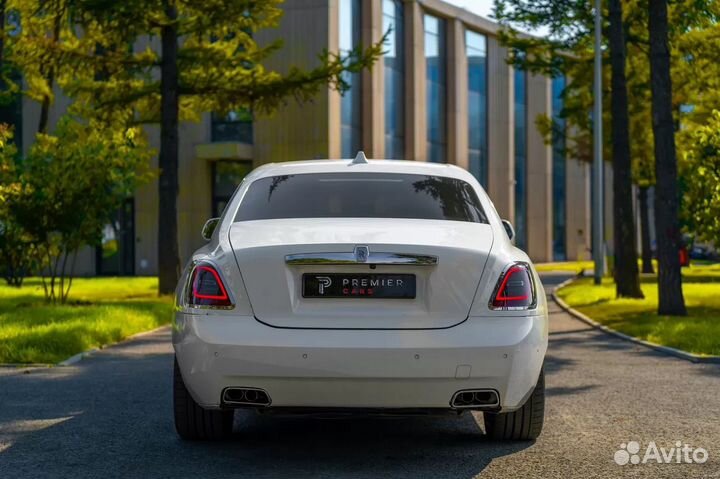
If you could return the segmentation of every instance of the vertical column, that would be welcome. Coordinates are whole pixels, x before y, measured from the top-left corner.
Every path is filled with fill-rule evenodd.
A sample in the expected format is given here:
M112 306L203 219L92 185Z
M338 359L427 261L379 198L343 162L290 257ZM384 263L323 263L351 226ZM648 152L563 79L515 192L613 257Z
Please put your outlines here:
M406 4L405 14L406 64L406 86L405 90L406 120L406 160L426 161L426 72L424 52L424 36L423 11L419 3L414 0Z
M384 85L383 78L384 68L382 57L375 64L373 68L364 70L362 74L362 122L363 130L362 147L368 158L384 158ZM362 0L362 45L367 47L381 40L383 33L382 0Z
M574 159L566 159L566 194L567 206L566 211L567 217L566 234L567 256L568 260L591 260L590 247L591 232L589 222L590 201L589 192L590 181L589 174L589 163Z
M506 63L507 49L499 45L497 38L488 35L487 39L488 57L488 187L488 192L496 207L498 214L514 223L515 201L514 114L513 87L513 75L512 68Z
M536 118L540 115L550 116L552 111L551 95L551 80L543 76L528 74L528 122L527 129L528 151L528 170L527 174L528 184L528 252L533 261L552 261L552 229L553 225L552 208L552 148L538 130L535 124Z
M461 21L457 18L447 20L447 75L448 91L447 99L448 121L447 127L448 143L448 162L468 169L468 81L468 70L465 43L465 28Z
M614 265L614 232L613 209L613 172L612 163L608 161L604 161L604 208L604 240L606 248L606 252L607 262L610 269L606 269L606 273L610 273L613 269Z
M328 141L328 158L341 158L341 95L336 91L332 89L327 89ZM328 0L328 35L327 39L328 51L335 52L339 52L339 0ZM306 25L312 25L316 24L313 22Z
M311 102L298 103L290 100L279 115L258 115L254 121L254 140L253 153L255 165L272 162L334 157L338 159L340 152L341 127L340 116L340 95L329 88L322 88ZM263 29L256 34L260 46L267 46L278 40L284 40L284 47L267 59L265 67L286 74L291 64L307 70L318 66L317 54L325 49L336 53L339 49L339 0L329 0L322 2L315 0L294 0L283 5L284 13L277 28Z

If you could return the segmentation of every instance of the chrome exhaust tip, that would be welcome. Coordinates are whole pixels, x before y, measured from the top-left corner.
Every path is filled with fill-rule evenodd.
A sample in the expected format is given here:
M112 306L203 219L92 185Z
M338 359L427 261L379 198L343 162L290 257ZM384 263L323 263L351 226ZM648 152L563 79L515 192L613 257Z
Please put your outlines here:
M270 405L271 403L270 397L266 391L258 388L239 388L231 387L223 390L222 397L222 404L230 406L255 406L266 407Z
M453 409L494 409L499 407L500 403L497 391L490 389L470 389L456 392L451 399L450 404Z

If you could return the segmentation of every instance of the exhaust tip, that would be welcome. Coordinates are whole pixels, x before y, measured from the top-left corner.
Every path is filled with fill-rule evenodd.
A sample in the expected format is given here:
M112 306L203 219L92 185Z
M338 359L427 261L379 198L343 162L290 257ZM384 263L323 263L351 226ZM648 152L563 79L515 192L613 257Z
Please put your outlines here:
M226 405L237 406L261 406L265 407L270 405L271 403L270 397L266 391L258 388L236 388L226 388L222 394L222 403Z
M459 409L467 408L480 409L487 409L496 408L500 405L498 393L494 390L490 389L472 389L470 390L462 390L455 393L451 399L450 404L452 408Z

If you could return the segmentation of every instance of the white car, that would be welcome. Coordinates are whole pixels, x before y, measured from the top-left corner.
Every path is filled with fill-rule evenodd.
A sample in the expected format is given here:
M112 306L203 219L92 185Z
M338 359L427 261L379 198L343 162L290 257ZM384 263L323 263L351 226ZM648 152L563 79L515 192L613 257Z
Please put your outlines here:
M548 340L546 295L527 254L511 245L512 227L501 220L484 190L471 174L456 166L407 161L367 161L361 152L355 160L274 163L257 168L243 180L220 218L208 221L203 232L209 244L196 251L178 283L173 338L175 352L174 385L174 414L177 433L185 439L216 439L230 434L236 407L278 412L355 412L390 414L483 411L486 434L497 439L530 440L540 435L544 416L543 364Z

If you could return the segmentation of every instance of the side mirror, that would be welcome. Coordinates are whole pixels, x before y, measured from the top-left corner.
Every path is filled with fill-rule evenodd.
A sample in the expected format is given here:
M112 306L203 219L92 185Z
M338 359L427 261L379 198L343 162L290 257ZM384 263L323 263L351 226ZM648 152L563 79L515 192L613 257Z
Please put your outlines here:
M201 234L204 239L208 241L211 239L214 232L218 224L219 224L220 218L211 218L203 226Z
M513 226L508 220L502 219L502 223L508 236L510 240L513 240L515 236L515 231Z

